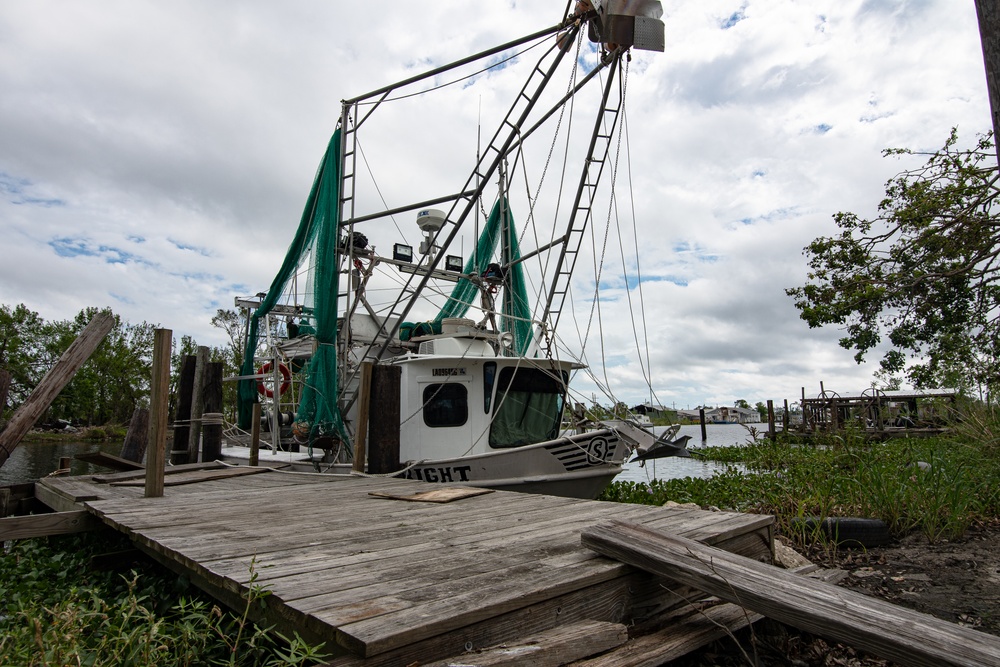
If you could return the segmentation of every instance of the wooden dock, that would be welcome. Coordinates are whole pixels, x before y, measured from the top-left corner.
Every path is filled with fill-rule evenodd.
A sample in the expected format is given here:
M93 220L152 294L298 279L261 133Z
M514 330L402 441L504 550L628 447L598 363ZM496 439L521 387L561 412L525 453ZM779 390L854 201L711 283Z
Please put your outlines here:
M772 559L772 517L681 508L660 508L497 491L444 503L407 501L412 494L445 487L404 480L295 473L259 468L188 469L180 466L168 470L163 498L143 498L142 471L99 476L46 478L36 485L36 496L58 512L85 509L112 527L129 535L138 548L232 607L241 609L252 578L270 592L257 619L289 634L294 631L338 654L335 665L392 665L429 662L595 621L626 625L630 633L661 628L673 612L704 594L597 554L581 545L581 531L613 519L627 520L765 562Z

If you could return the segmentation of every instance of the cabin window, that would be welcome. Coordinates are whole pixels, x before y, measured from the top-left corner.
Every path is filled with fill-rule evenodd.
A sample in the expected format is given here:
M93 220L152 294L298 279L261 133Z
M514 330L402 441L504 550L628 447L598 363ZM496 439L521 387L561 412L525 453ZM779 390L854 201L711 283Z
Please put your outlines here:
M502 368L498 377L493 420L490 429L490 446L496 448L517 447L553 439L557 437L562 415L565 388L568 378L565 372L548 372L534 368Z
M426 425L432 427L453 427L465 425L468 418L468 390L464 384L456 383L429 384L423 391L423 417Z
M484 413L489 414L491 406L491 402L493 391L497 364L494 362L487 362L484 366Z

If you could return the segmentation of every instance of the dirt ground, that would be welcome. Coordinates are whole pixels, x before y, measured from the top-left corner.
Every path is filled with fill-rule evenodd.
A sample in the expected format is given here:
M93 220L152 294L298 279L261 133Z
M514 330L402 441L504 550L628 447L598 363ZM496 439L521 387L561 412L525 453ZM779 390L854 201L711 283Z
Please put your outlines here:
M952 622L1000 636L1000 521L989 525L972 527L960 540L930 544L921 535L912 535L885 547L837 552L831 563L823 553L806 554L816 563L845 570L850 573L839 585ZM791 665L796 667L831 666L868 667L895 665L887 661L862 654L850 647L836 644L770 621L765 621L738 636L743 648L737 648L733 640L724 640L673 664L688 667L707 665Z

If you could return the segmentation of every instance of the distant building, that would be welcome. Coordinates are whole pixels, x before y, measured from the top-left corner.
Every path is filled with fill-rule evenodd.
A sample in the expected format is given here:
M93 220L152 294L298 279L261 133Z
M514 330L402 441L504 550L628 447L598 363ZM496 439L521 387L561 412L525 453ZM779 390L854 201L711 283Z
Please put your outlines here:
M750 408L730 407L725 406L714 408L705 408L705 423L726 424L741 424L760 423L762 420L757 410ZM677 410L678 417L699 422L700 416L699 408L694 410Z
M634 406L630 409L633 413L646 415L652 418L662 417L666 415L668 409L663 406L646 402L646 403Z

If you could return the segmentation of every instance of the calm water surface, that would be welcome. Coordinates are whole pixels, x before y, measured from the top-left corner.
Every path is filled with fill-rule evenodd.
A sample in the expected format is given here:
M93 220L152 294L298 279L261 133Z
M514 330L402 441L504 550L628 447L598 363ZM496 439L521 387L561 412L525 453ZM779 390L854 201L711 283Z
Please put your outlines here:
M727 464L701 460L695 456L688 458L671 457L647 461L644 468L638 463L625 465L623 470L614 481L646 482L654 479L664 480L688 477L707 478L726 469ZM688 448L694 450L703 446L746 445L750 438L749 432L744 426L736 424L706 424L707 440L702 443L700 425L685 425L680 427L679 436L688 435L692 438L688 443ZM666 427L655 427L654 431L658 435L664 431ZM755 426L766 431L767 424L756 424Z
M10 457L0 468L0 486L22 483L36 480L49 474L58 468L59 459L63 457L73 457L77 454L101 450L114 455L120 454L122 442L74 442L60 441L58 442L40 442L22 443L15 449ZM73 460L71 464L72 474L108 473L107 468Z

